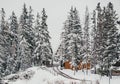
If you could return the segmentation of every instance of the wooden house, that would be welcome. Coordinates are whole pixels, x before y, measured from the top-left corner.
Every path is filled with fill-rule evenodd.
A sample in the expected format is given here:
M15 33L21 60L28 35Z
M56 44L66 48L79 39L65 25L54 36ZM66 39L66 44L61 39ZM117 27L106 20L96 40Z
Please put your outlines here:
M83 63L81 60L77 67L77 70L87 69L87 70L91 69L91 66L90 61L87 63ZM64 64L64 69L72 69L72 71L75 67L71 65L70 61L65 61Z

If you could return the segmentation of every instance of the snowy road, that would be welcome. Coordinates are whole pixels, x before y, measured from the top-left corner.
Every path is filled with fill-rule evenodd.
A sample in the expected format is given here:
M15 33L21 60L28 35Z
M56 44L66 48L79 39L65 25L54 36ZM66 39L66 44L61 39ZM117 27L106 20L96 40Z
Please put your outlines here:
M92 81L90 80L85 80L72 77L66 74L61 71L60 71L58 67L53 67L53 70L58 74L68 79L78 80L79 81L84 81L88 84L92 84Z

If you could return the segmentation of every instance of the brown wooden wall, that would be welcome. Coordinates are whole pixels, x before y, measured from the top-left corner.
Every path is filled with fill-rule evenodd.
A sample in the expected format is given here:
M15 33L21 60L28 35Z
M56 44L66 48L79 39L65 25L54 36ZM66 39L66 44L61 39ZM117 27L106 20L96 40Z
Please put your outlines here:
M90 69L91 67L90 61L89 63L84 63L80 62L77 68L78 70L85 69ZM64 68L67 69L72 69L72 71L74 67L70 64L70 61L66 61L65 63L64 61Z
M64 68L67 69L71 69L71 65L69 61L66 61L64 64Z

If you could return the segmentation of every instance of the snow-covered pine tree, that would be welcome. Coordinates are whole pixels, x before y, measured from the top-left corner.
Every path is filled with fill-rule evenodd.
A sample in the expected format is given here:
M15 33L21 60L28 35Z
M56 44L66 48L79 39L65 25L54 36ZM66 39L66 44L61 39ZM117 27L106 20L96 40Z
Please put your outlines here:
M46 23L47 17L45 9L43 8L42 12L42 16L41 19L42 17L41 23L41 27L42 31L41 29L42 33L43 37L42 36L43 44L42 42L43 47L42 52L43 50L42 56L41 54L42 57L43 62L44 60L47 61L51 61L52 63L52 57L53 53L50 41L49 41L51 37L49 35L48 28Z
M35 44L34 37L34 30L33 26L34 20L34 15L32 14L33 10L31 6L29 7L28 17L28 21L27 25L28 23L29 34L29 38L26 39L28 39L28 43L32 46L30 46L31 54L32 56L33 54Z
M42 45L42 37L40 36L42 36L41 32L42 34L40 20L40 16L38 12L37 15L35 25L35 48L34 52L33 61L34 66L42 65L42 57L41 59L42 51L41 53L42 48L41 43Z
M89 14L88 7L86 7L85 18L84 31L84 48L83 46L84 50L84 54L85 52L84 57L84 61L87 62L88 62L88 61L90 58L90 36L89 31L90 33L90 29L89 24L90 26Z
M10 55L9 51L10 45L9 47L9 42L10 42L8 30L9 30L8 24L5 20L5 12L3 8L2 7L1 14L1 18L0 31L0 77L7 75L7 67L8 61L7 63L8 59L9 54Z
M103 57L104 45L104 41L103 43L104 39L102 38L106 36L103 36L103 33L104 29L103 31L104 26L103 28L104 20L104 9L103 11L100 5L100 3L98 3L96 9L95 11L94 9L93 15L93 19L92 17L93 21L93 31L92 29L93 33L93 36L92 34L93 40L93 52L92 53L93 57L91 58L96 58L92 60L94 61L92 61L94 66L95 67L97 63L100 67L101 65L101 69L103 65L102 63L103 63L102 59L103 61Z
M9 28L10 26L10 32L9 30L10 36L9 35L10 41L10 45L9 43L10 47L10 54L8 66L9 66L8 69L10 74L13 73L17 72L18 70L19 72L18 64L18 60L19 62L18 57L18 25L17 18L14 12L12 12L12 14L10 18L10 23Z
M77 56L75 57L77 60L77 61L81 60L83 56L82 57L83 52L83 48L82 50L83 44L83 37L82 30L80 22L80 20L77 9L75 8L73 12L72 25L72 30L70 30L70 33L72 34L69 34L68 37L69 39L69 35L72 35L70 37L70 38L73 37L74 41L74 50L75 54L73 54Z
M102 53L104 49L103 46L104 45L103 42L103 36L104 38L103 33L103 26L104 22L103 24L104 16L104 14L102 9L100 5L100 3L98 3L96 8L97 16L97 23L96 28L97 26L96 34L97 32L96 37L96 43L97 41L96 46L96 50L95 51L97 55L96 58L98 62L99 65L102 66L103 53Z
M118 31L117 40L117 52L118 52L116 56L116 58L113 62L112 66L119 67L120 65L120 33ZM119 30L120 26L120 21L117 21L117 27ZM117 68L116 67L116 69L117 69Z
M44 7L42 11L42 15L41 19L42 19L40 23L39 21L39 17L40 17L38 13L37 18L36 24L37 22L36 27L37 33L36 34L37 38L36 39L36 47L34 52L37 59L37 62L40 61L40 64L48 66L50 65L47 65L47 61L52 62L52 54L53 54L50 41L49 41L51 37L49 36L48 27L46 23L47 17Z
M74 8L72 6L68 18L65 22L64 30L63 34L64 32L64 36L62 38L62 45L63 47L61 48L65 48L61 51L64 51L64 58L65 62L67 60L72 62L71 64L75 67L77 66L79 61L80 61L81 58L82 60L82 55L81 57L82 51L83 51L81 47L83 46L82 43L82 29L80 24L80 20L78 14L78 12L76 8L72 9ZM63 42L64 40L64 44L63 46Z
M10 75L12 72L12 65L11 67L12 64L10 63L14 61L11 56L11 36L9 28L9 24L6 20L5 28L3 32L3 34L5 38L4 38L6 41L5 45L6 47L6 52L4 53L7 53L6 58L7 56L6 62L6 66L5 75Z
M91 44L92 44L92 52L91 52L92 53L92 57L91 58L92 60L91 60L91 65L95 67L97 65L97 58L96 57L97 57L96 50L97 50L97 40L96 39L99 39L97 38L97 27L96 26L97 26L97 20L96 20L96 11L95 10L93 11L93 17L91 19L93 24L92 26L92 33L91 33L91 36L92 36L92 41L91 41ZM96 58L96 59L95 58Z
M29 39L30 35L29 34L31 30L29 29L28 22L28 14L26 6L26 4L24 4L23 10L22 14L20 18L19 28L20 36L19 34L20 38L19 42L20 52L20 62L21 60L20 64L21 62L20 67L21 70L25 70L25 69L30 67L32 65L31 62L32 55L31 54L31 49L30 48L31 44L29 43Z
M109 3L105 9L105 15L104 30L104 34L103 32L104 38L106 34L105 48L104 46L105 50L103 52L103 69L108 71L113 63L113 61L115 61L118 57L117 53L118 55L117 47L118 41L117 43L118 30L116 26L116 23L118 18L116 12L113 7L113 5L110 1Z
M67 48L70 47L69 42L70 38L69 40L70 36L68 38L68 36L71 32L72 28L72 24L73 12L73 8L72 6L69 14L71 15L69 15L67 20L65 21L64 26L64 33L63 31L64 35L63 33L62 36L62 41L66 42L65 43L65 47L66 45L65 49L65 53L64 60L67 61L65 60L71 61L72 57L71 55L73 54L70 55L68 52L70 52L70 49ZM63 39L63 34L64 36L64 37ZM63 44L62 46L64 46ZM61 51L63 51L62 49Z
M100 47L103 46L103 45L100 46L101 42L100 40L103 40L103 38L100 38L100 34L98 33L100 33L100 29L98 28L101 28L97 25L100 24L100 20L98 19L100 19L101 15L101 13L99 13L99 15L100 17L98 17L98 10L94 10L93 13L93 17L91 18L92 20L93 25L92 26L92 42L91 40L92 44L91 42L92 46L92 50L91 54L92 52L91 59L91 66L94 67L95 72L96 74L96 69L100 67L99 66L103 65L102 64L102 51L100 54L100 50L101 50L103 49L100 49L104 47ZM98 9L101 10L100 3L99 6L96 8L100 8ZM101 25L103 24L102 22Z
M4 39L2 33L3 28L4 30L5 24L5 12L3 8L2 7L1 13L1 17L0 30L0 76L1 78L4 74L4 71L6 67L5 63L6 57L5 59L6 56L4 52L7 50L4 48L4 42L6 42L2 39Z

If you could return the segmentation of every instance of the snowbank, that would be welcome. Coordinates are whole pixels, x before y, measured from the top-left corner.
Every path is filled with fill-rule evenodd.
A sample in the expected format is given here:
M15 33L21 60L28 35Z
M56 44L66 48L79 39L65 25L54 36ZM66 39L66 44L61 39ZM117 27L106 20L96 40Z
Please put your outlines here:
M79 79L83 79L83 80L83 81L74 80L75 79L69 79L57 74L57 73L54 72L52 68L42 67L32 67L34 68L30 68L23 72L19 72L18 74L15 74L8 76L5 78L6 80L11 78L16 75L20 77L19 78L13 81L8 81L8 84L99 84L99 83L96 82L100 82L100 84L104 84L109 84L109 78L105 76L103 77L100 76L95 74L91 74L89 70L87 74L85 70L84 72L80 71L76 72L74 76L74 71L65 69L61 70L63 72L67 74L72 77ZM110 82L112 83L110 84L119 84L120 82L120 76L116 76L118 77L113 77ZM84 81L84 78L85 80L89 80L93 82L88 82ZM27 73L28 77L29 78L24 77Z

